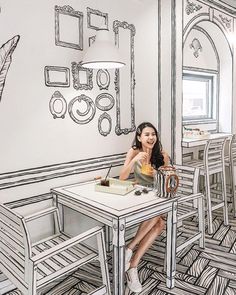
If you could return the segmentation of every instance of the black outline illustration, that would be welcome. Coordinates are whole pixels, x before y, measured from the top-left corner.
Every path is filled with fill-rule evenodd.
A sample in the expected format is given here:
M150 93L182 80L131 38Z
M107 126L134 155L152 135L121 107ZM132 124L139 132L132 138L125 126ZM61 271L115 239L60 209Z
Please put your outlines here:
M112 120L109 114L105 112L102 114L101 114L98 120L98 127L99 133L103 136L108 136L106 135L110 134L112 127ZM102 121L106 119L109 123L109 129L107 131L103 131L102 128Z
M100 90L108 90L108 88L110 84L110 75L108 71L109 70L101 69L97 71L96 80L98 86ZM106 80L108 80L104 83L102 83L101 79L101 75L105 75L106 76Z
M91 90L93 87L93 70L81 66L81 61L80 63L72 62L72 69L73 83L73 87L77 90ZM80 80L80 72L86 72L87 82L88 83L81 83Z
M194 54L195 58L198 58L199 54L199 51L202 52L202 45L201 45L199 40L196 38L194 38L189 46L191 50L192 48L193 50L193 56Z
M46 86L51 87L70 87L70 69L66 67L56 66L45 66L44 70L45 84ZM50 73L51 71L60 72L64 72L65 74L65 80L64 82L54 81L50 81Z
M65 119L65 114L67 110L67 103L65 99L60 92L61 91L55 91L50 100L49 105L50 111L53 116L54 119L59 118ZM54 106L56 101L60 100L58 101L60 101L62 105L62 109L61 112L58 112L56 111Z
M95 34L94 36L89 37L88 40L89 47L95 42L96 38Z
M21 36L17 35L10 39L5 43L1 46L0 51L0 102L1 100L1 99L3 91L5 84L7 74L12 61L12 55L19 41L20 37Z
M101 27L108 29L108 13L104 13L98 10L97 10L87 7L87 24L88 28L94 29L99 31L100 27L96 27L98 26L92 24L91 15L93 14L101 17L102 20L104 20L104 22L103 24L101 20L101 25L99 26L103 26Z
M102 93L100 94L96 97L95 104L97 108L103 111L107 111L111 109L113 108L111 107L113 107L115 103L115 99L114 98L111 94L107 93ZM100 102L103 98L106 98L110 100L110 101L109 105L105 106L101 105Z
M75 11L71 6L67 5L66 5L62 7L56 5L55 8L55 44L58 46L66 47L75 49L79 50L83 50L83 13L79 11ZM79 44L72 43L64 41L60 39L60 22L59 18L60 14L70 16L74 18L78 18L78 30L79 40Z
M121 22L117 20L116 19L113 23L113 30L115 33L115 39L116 45L119 44L119 28L127 29L130 30L130 65L127 65L126 68L130 67L130 87L131 91L130 95L131 95L130 99L131 109L131 125L129 128L125 128L121 129L120 122L121 120L120 115L121 117L120 102L120 70L118 69L115 70L115 79L114 84L115 82L116 100L116 124L115 131L117 135L126 134L127 134L136 130L135 121L135 108L134 104L135 96L134 92L135 84L134 62L134 37L136 32L135 27L133 24L129 24L126 22Z
M93 118L94 117L96 112L96 108L94 103L91 98L83 94L79 96L77 96L69 102L68 110L69 114L73 121L77 123L78 124L86 124L90 122ZM76 101L78 101L80 104L83 100L86 103L87 107L86 111L82 112L78 109L76 109L76 115L75 115L73 110L73 106ZM83 119L78 118L77 116L79 116L83 117L89 114L90 111L91 113L87 118Z

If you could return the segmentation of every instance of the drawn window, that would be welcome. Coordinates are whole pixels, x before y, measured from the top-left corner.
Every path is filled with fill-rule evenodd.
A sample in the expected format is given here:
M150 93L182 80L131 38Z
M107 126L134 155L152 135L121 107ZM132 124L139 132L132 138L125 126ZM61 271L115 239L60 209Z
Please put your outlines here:
M202 120L200 121L209 120L216 120L216 76L217 75L213 74L189 72L183 74L183 121L191 121Z

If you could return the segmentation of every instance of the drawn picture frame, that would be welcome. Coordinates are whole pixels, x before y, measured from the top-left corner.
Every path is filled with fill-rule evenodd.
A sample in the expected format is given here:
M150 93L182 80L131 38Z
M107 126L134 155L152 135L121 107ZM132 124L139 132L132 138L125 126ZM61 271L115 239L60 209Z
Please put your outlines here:
M97 71L96 80L98 86L100 90L108 90L108 88L110 84L110 75L108 71L109 70L101 69ZM105 77L105 81L103 81L103 77Z
M88 28L98 30L102 27L105 29L108 29L108 13L104 13L98 10L97 10L87 7L87 24Z
M73 87L77 90L91 90L93 87L93 70L81 66L81 61L80 63L72 62L72 71L73 83ZM84 80L86 81L83 81Z
M44 71L45 85L49 87L70 87L70 72L69 68L65 67L57 66L45 66Z
M115 82L116 100L116 122L115 133L118 135L127 134L136 130L135 121L135 84L134 61L134 38L136 30L133 24L129 24L125 21L123 22L116 20L113 23L113 30L115 34L115 41L116 45L119 45L119 49L123 45L129 53L129 57L127 60L126 66L122 73L119 69L115 69L115 79L114 84ZM121 100L125 95L125 106L127 110L128 103L130 108L128 113L130 122L130 126L124 127L121 122L126 120L126 117L127 113L125 109L123 113L122 109L121 111L122 105ZM121 44L120 39L120 28L123 34L128 32L129 38L129 43L127 48L127 44ZM124 92L120 92L125 89L125 85L123 84L127 84L127 89L130 93L130 97L127 97ZM124 78L124 74L130 77L128 80L124 79L121 81L122 77ZM126 115L123 115L123 119L121 116L124 112ZM123 88L121 90L121 83ZM126 71L126 73L123 72Z
M99 133L103 136L108 136L106 135L110 134L112 127L112 120L109 114L105 112L102 114L101 114L98 120L98 127ZM109 125L108 130L103 130L102 126L102 122L105 120L107 120Z
M55 43L58 47L59 46L76 49L77 50L83 50L83 13L79 11L75 11L71 6L67 5L66 5L62 7L56 5L55 8ZM68 32L73 32L73 34L68 34Z

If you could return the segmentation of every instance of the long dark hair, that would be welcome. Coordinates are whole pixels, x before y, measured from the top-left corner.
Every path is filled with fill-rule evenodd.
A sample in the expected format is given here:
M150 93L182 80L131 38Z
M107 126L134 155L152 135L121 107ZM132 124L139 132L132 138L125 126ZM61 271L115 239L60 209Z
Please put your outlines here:
M135 137L132 146L133 149L142 149L142 144L138 139L138 137L140 137L142 132L144 128L149 127L153 129L154 129L157 139L157 140L152 150L151 158L150 161L152 166L156 169L160 168L159 167L164 165L164 158L162 154L162 147L157 130L150 122L143 122L137 127Z

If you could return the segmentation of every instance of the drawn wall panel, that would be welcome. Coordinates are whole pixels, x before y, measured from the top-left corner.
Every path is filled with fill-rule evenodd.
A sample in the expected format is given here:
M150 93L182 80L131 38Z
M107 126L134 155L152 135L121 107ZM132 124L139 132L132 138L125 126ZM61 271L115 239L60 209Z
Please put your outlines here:
M115 33L115 41L118 46L120 51L122 55L125 59L126 66L122 71L118 69L115 70L115 79L116 101L116 124L115 131L117 135L126 134L134 131L136 127L135 126L135 82L134 63L135 59L134 54L134 37L136 32L133 24L129 24L126 22L121 22L117 20L113 24L113 29Z

